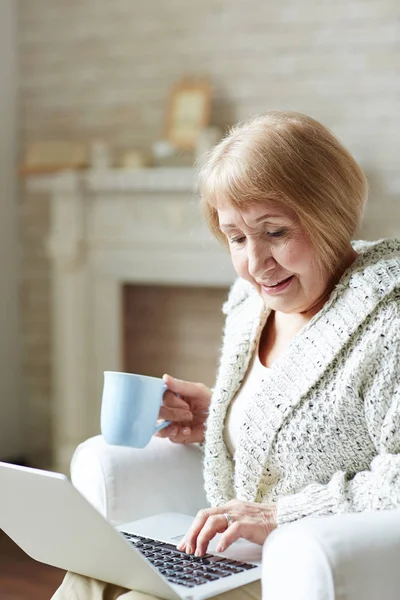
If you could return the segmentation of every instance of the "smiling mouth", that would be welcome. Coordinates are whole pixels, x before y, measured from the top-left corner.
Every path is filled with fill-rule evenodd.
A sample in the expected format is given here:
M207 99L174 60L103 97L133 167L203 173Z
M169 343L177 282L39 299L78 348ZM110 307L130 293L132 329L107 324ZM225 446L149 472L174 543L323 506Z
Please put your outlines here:
M290 280L293 276L289 276L289 277L282 280L274 284L269 284L263 283L262 285L263 287L272 288L278 287L278 286L283 284Z

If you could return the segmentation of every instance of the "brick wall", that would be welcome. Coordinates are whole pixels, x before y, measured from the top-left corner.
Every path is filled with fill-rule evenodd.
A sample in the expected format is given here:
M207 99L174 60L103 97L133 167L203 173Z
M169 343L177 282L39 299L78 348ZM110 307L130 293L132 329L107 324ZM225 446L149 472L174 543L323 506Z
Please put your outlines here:
M127 147L146 148L162 134L167 97L172 84L184 74L209 75L214 85L212 121L222 127L268 108L290 108L308 113L330 126L361 162L371 181L371 201L363 234L368 237L400 234L400 178L398 171L400 116L400 3L396 0L340 0L333 2L310 0L287 0L283 2L268 0L152 0L146 3L127 0L20 0L20 107L21 145L37 139L73 139L106 138L116 151ZM50 425L49 413L51 356L49 338L49 267L43 246L48 227L47 199L23 195L21 199L21 237L23 245L23 324L24 380L28 427L27 433L32 455L48 454Z

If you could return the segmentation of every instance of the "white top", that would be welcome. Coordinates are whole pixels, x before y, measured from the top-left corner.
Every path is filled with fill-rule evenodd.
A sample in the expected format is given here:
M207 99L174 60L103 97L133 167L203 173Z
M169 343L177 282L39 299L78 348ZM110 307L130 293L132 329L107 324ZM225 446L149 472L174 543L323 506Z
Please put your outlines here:
M269 376L271 369L263 365L259 358L259 344L257 344L250 362L246 375L238 392L231 402L227 412L227 416L225 422L224 439L231 456L234 457L242 423L244 422L244 413L248 399L254 396L261 388Z

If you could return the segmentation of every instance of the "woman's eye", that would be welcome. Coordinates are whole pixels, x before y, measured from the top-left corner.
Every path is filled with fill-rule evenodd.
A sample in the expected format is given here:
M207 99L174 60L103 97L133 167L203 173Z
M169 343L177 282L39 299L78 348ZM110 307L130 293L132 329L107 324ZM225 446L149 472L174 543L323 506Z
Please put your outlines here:
M229 241L234 244L240 244L244 243L245 239L246 239L245 236L238 236L240 237L232 238Z
M271 232L267 232L267 234L269 237L276 238L280 238L284 236L287 232L285 229L282 229L277 231Z

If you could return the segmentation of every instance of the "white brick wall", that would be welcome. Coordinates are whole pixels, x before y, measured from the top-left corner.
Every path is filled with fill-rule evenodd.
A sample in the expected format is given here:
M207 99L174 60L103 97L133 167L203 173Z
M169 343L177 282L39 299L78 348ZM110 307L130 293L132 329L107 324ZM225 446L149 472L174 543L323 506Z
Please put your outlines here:
M128 147L145 148L162 135L167 97L172 84L184 74L209 75L214 86L212 122L222 127L268 108L290 108L308 113L332 128L360 161L370 178L372 198L363 235L370 237L400 234L400 177L398 169L400 118L400 3L396 0L286 0L279 2L268 0L151 0L147 3L127 0L20 0L20 63L22 72L20 90L21 144L37 139L87 139L100 136L107 138L116 151ZM24 246L23 302L25 387L33 425L28 432L33 453L47 452L48 448L51 355L49 345L49 272L42 245L48 225L46 200L24 196L21 207L22 235Z

